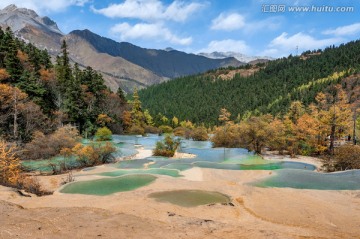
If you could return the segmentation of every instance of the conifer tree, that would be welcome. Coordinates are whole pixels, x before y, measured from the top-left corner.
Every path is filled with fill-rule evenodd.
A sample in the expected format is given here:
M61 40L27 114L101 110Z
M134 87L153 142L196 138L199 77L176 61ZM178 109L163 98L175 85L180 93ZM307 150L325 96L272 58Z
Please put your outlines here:
M44 97L46 93L46 89L45 87L40 81L36 73L34 72L24 71L23 75L21 77L17 86L18 87L28 95L34 102L38 104L43 108L45 108L46 103L45 101L50 99L45 99Z
M75 64L73 74L74 72L74 76L70 76L70 80L68 81L67 86L64 93L64 110L68 115L70 120L77 123L82 123L84 119L83 110L84 109L83 92L81 86L81 79L80 77L81 73L77 65L78 64Z
M121 100L125 103L127 101L123 90L119 87L117 91L117 94Z
M145 119L147 125L152 126L154 125L153 120L153 118L150 114L148 110L147 109L144 111L144 115Z
M18 82L21 76L23 71L23 67L21 64L20 60L17 55L18 53L18 49L15 43L12 32L11 32L10 28L8 28L5 33L5 42L3 43L7 44L7 53L6 53L4 61L7 72L11 75L11 80L14 84Z
M67 45L65 39L62 44L61 50L62 52L61 56L58 56L56 60L56 68L55 66L56 72L56 76L58 83L59 81L60 89L60 93L62 96L65 92L67 87L72 81L72 70L70 65L70 61L68 56Z
M131 114L132 120L132 124L138 126L143 126L145 122L145 119L143 111L142 112L141 102L139 98L138 92L136 88L134 90L133 97Z

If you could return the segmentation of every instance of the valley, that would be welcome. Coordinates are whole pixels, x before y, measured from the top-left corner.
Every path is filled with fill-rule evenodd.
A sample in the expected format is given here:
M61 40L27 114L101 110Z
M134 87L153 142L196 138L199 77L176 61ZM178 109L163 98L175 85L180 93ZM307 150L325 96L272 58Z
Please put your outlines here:
M266 6L258 3L203 1L90 1L86 0L45 2L15 0L0 5L0 238L235 238L314 238L321 239L360 238L360 202L360 41L357 37L360 27L355 13L326 12L287 12L287 5L271 5L273 11L265 14ZM338 21L331 21L341 14L349 14Z
M1 225L2 238L18 235L23 238L44 237L62 238L70 236L74 238L91 237L117 238L122 233L128 238L147 237L162 238L166 237L187 238L216 238L220 237L235 238L262 238L266 237L287 238L300 238L304 237L317 238L356 238L359 232L357 225L360 201L358 191L316 190L287 188L255 187L249 183L277 174L277 170L236 170L214 169L205 167L180 170L180 177L160 174L154 171L151 173L155 180L136 189L123 189L119 192L103 195L89 190L88 186L77 187L77 193L63 190L85 182L94 184L103 180L146 177L140 172L126 176L110 176L109 172L116 172L120 169L130 172L132 167L141 168L145 166L144 158L148 150L154 147L157 136L138 138L137 148L138 152L132 160L120 160L117 164L102 166L74 172L75 182L61 187L61 182L66 175L50 176L38 176L42 186L55 191L53 195L42 197L21 197L16 191L4 187L0 187L0 208L4 211L1 215L6 223ZM263 164L280 161L303 162L314 163L320 168L319 159L279 157L267 157L262 161L252 159L250 154L244 152L240 153L226 149L226 162L250 164L255 162ZM175 202L159 201L151 197L157 193L181 192L182 196L186 192L218 192L229 197L229 201L221 203L212 202L210 197L204 202L189 195L179 198L179 206ZM215 161L221 158L205 146L205 142L196 146L192 141L183 140L182 152L201 152L202 156L197 160L205 160L210 154ZM187 159L171 159L151 158L149 154L146 159L158 163L176 164ZM115 141L134 142L134 136L114 136ZM196 206L183 204L197 199L200 203ZM20 230L14 225L26 225L27 230ZM102 190L106 185L99 186L92 190ZM124 166L132 161L134 166ZM154 169L160 166L150 165ZM350 206L352 210L347 210Z

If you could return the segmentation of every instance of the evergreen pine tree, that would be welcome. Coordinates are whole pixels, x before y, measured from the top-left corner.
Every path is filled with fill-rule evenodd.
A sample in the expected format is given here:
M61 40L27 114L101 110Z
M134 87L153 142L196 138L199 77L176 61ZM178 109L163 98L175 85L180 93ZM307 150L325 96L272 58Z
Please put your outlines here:
M117 91L117 94L121 100L125 103L127 101L123 90L119 87Z
M144 125L145 121L144 113L143 113L141 105L141 101L140 101L137 89L135 87L133 95L132 108L131 115L132 119L132 123L133 125L142 126Z
M18 82L21 76L23 71L23 67L17 55L18 53L18 49L16 44L14 40L13 34L10 29L11 28L8 28L5 33L5 40L4 44L7 44L6 49L7 47L7 50L4 61L7 72L11 75L11 80L14 84Z

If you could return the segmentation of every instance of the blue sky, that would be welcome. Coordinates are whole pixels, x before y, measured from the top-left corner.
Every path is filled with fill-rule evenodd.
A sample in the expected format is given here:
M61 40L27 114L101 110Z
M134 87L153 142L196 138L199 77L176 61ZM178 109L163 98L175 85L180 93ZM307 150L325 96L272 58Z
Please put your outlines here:
M250 55L279 57L307 50L323 48L330 45L336 45L360 38L360 2L344 0L247 0L239 1L215 0L106 0L1 0L0 7L2 8L10 4L15 4L19 7L25 7L34 9L42 16L48 16L57 22L60 29L65 33L78 29L88 29L100 35L119 41L126 41L145 48L163 49L169 47L188 52L194 52L233 51ZM310 7L312 12L290 12L292 6L303 7ZM347 9L337 7L352 7Z

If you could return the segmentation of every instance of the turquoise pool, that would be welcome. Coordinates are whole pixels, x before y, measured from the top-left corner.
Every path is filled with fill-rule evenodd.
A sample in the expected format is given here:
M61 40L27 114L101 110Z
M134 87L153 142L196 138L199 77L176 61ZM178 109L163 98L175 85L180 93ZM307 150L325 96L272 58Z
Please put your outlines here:
M230 203L230 198L226 195L222 194L218 192L207 191L197 190L173 190L175 191L170 191L158 192L150 194L149 197L154 199L159 202L166 202L170 203L184 207L194 207L202 205L214 204L219 203Z
M64 188L60 190L61 193L72 194L78 194L95 195L102 196L112 194L118 192L130 191L148 185L156 180L156 177L152 175L126 175L120 177L99 179L97 180L74 182L64 186Z
M229 170L277 170L274 174L260 181L253 182L250 185L258 187L288 187L300 189L341 190L360 190L360 170L356 170L347 172L331 173L319 173L315 171L316 167L310 164L296 162L282 161L269 161L244 149L238 148L212 148L210 141L200 142L182 139L180 151L184 153L195 154L195 158L170 159L162 157L151 157L140 159L123 161L108 166L117 168L119 170L98 174L102 176L113 177L108 179L119 180L118 178L125 177L127 182L133 180L137 183L137 177L160 175L165 175L173 177L181 177L181 171L195 167ZM136 153L136 148L142 146L146 149L153 149L157 141L163 139L163 136L151 135L145 137L141 136L134 136L114 135L112 141L119 151L115 152L119 154L130 155ZM38 168L47 167L38 162L36 162ZM80 184L86 188L88 184Z
M290 188L305 189L328 190L360 190L360 170L352 170L343 172L329 173L319 173L311 171L299 170L295 170L285 169L276 171L275 175L269 177L263 180L252 183L250 184L259 187L278 187L283 188L287 187Z

